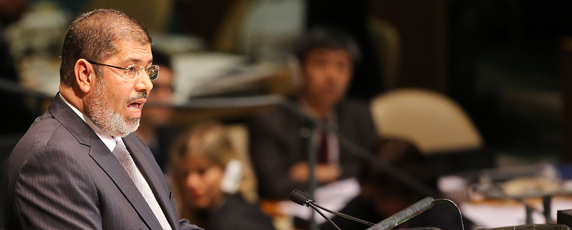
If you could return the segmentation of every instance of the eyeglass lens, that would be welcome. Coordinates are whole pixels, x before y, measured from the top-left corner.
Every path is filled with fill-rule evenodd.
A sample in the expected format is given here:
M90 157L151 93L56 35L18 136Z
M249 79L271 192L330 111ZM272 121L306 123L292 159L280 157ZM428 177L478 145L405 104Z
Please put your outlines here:
M158 78L159 66L155 65L148 66L146 69L145 67L138 65L134 64L129 66L126 69L126 77L133 80L138 79L141 77L143 70L147 71L146 72L149 76L150 80L155 80Z

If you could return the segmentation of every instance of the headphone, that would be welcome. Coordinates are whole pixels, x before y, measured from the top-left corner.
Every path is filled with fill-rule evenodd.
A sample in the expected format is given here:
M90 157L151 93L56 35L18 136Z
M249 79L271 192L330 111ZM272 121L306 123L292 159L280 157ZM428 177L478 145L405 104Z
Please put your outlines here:
M240 183L242 176L242 165L239 160L234 159L227 163L227 164L225 168L223 177L221 181L221 190L225 193L232 194L236 193L240 185Z

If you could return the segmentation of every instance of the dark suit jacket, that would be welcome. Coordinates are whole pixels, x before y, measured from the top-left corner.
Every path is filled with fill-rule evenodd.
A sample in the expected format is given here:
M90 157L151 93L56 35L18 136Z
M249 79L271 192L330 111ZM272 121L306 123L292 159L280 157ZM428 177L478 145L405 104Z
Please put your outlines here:
M287 199L293 189L308 190L308 183L302 183L289 179L288 170L296 163L308 161L308 137L304 137L302 130L307 120L285 107L277 107L276 109L264 114L254 117L250 123L250 153L259 184L259 196L264 199ZM335 113L338 129L338 133L350 141L367 150L373 151L378 137L369 109L365 104L357 101L344 100L335 107ZM365 163L345 146L341 145L339 149L340 158L340 164L343 170L340 179L355 177L359 175Z
M160 224L142 196L124 169L112 153L91 128L67 106L57 94L47 112L36 120L14 149L9 159L5 181L3 186L6 229L115 229L119 230L134 229L162 229ZM171 195L161 171L147 146L133 133L123 139L135 162L151 188L167 219L173 229L200 229L184 220L179 222Z

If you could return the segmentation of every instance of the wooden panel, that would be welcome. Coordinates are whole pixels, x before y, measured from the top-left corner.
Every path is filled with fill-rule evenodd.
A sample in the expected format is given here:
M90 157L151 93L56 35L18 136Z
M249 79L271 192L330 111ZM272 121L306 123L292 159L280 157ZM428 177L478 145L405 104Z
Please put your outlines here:
M447 6L445 0L427 0L423 1L409 0L370 0L371 10L371 14L377 17L388 21L396 26L401 36L402 52L401 66L399 71L400 75L396 85L399 87L418 87L430 89L438 91L446 94L447 82L447 18L446 12Z
M161 32L165 30L171 13L171 7L173 4L173 0L123 0L119 1L113 0L92 0L88 6L88 10L101 9L116 9L120 10L139 21L145 26L147 30Z
M563 38L561 41L561 53L562 67L561 71L562 93L564 104L562 117L563 131L563 160L566 162L572 162L572 38Z

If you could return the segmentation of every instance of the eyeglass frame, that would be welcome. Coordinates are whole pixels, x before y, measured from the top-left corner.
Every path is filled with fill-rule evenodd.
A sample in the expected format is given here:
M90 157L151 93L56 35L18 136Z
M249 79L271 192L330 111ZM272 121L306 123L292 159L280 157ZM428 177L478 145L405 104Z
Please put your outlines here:
M125 67L120 67L112 65L94 62L95 61L85 60L88 62L92 64L105 66L113 68L125 70L125 77L129 80L136 81L140 79L142 75L142 70L146 70L145 71L149 76L150 80L153 81L157 79L159 74L160 69L159 65L150 65L146 67L136 64L131 64L124 68ZM136 78L130 79L132 78L127 77L128 73L130 67L134 67L135 66L139 66L138 77ZM157 73L154 78L150 75L148 71L147 70L151 67L153 67L157 69Z

